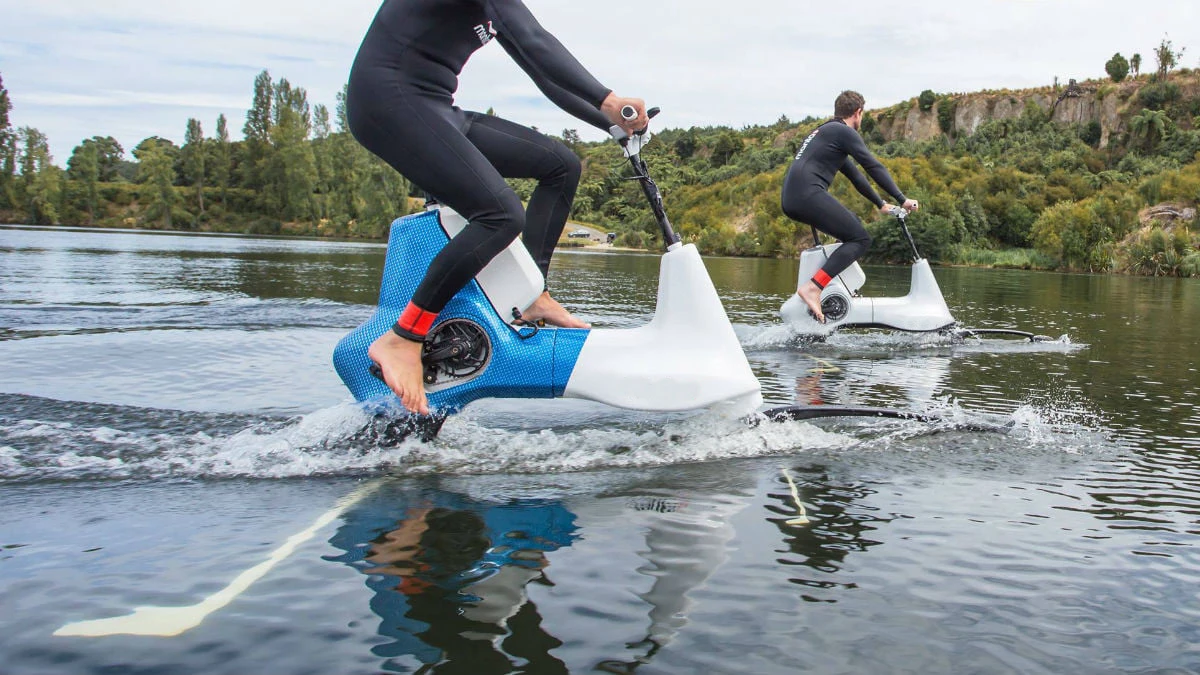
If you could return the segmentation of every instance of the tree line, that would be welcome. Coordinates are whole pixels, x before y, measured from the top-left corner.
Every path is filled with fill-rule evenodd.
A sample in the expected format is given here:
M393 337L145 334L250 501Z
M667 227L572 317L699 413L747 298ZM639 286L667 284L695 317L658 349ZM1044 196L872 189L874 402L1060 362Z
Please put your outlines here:
M1141 56L1108 60L1107 81L1089 84L1117 97L1122 121L1102 146L1099 122L1054 123L1051 110L1018 92L1000 93L1025 104L1019 116L988 121L962 135L953 127L955 106L968 96L929 92L866 116L861 131L907 193L924 204L908 222L923 253L936 262L1200 276L1195 214L1200 191L1200 73L1179 69L1183 53L1165 40L1154 53L1158 68L1141 75ZM7 121L11 103L0 79L0 210L23 222L107 225L193 230L381 238L394 217L408 212L419 190L357 144L346 129L344 90L332 114L324 105L310 105L305 90L263 71L256 77L240 140L231 140L228 120L220 115L210 136L198 119L188 119L182 147L157 136L140 141L127 160L119 143L111 137L90 137L75 147L64 171L52 163L45 136L31 127L13 130ZM782 115L775 123L734 129L722 126L664 129L644 154L679 233L709 255L794 256L811 241L808 228L783 216L778 202L784 173L801 140L823 120L811 117L795 122ZM614 143L584 142L569 128L558 136L582 159L584 170L571 218L617 233L619 246L655 248L658 228ZM906 245L893 223L878 217L846 181L837 180L832 192L865 219L875 240L871 261L899 261L907 258ZM925 142L888 137L888 124L915 106L935 115L942 134ZM1145 220L1145 208L1164 203L1178 206L1158 211L1176 217ZM531 180L513 180L514 189L526 199L534 188Z
M395 216L409 212L409 182L356 143L347 131L343 91L332 115L326 105L310 105L306 91L284 79L274 80L265 69L254 80L252 102L244 121L241 140L232 140L226 116L219 115L209 136L200 120L187 119L182 147L157 135L144 139L125 156L125 149L111 136L87 138L74 148L63 170L52 162L47 136L32 126L13 129L8 119L12 103L0 77L0 210L25 223L95 225L275 234L284 233L379 238Z

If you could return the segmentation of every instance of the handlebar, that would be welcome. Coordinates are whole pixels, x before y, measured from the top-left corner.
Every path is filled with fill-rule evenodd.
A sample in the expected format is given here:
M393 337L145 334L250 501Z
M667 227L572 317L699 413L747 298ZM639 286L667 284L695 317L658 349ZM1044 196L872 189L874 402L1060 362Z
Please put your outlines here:
M630 134L617 125L613 125L609 130L611 135L621 146L634 171L633 179L639 182L653 212L663 235L664 243L668 251L673 250L681 245L680 238L673 230L662 203L662 197L658 187L649 175L647 165L640 155L641 148L650 140L649 126ZM622 118L627 121L636 120L638 116L637 110L632 106L626 105L620 111ZM646 110L647 118L654 118L661 110L656 107Z
M907 216L909 212L900 206L894 206L889 210L889 214L898 218L903 221Z

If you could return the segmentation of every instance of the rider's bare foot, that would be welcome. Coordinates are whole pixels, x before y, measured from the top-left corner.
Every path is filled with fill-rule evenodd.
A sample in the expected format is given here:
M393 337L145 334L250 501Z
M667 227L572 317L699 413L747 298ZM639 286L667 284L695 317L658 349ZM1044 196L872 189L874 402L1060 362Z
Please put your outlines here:
M816 320L820 323L825 323L825 319L821 307L820 297L823 290L810 280L797 290L797 294L806 304Z
M591 325L576 318L572 315L560 304L549 295L548 291L544 291L527 309L522 312L521 318L530 322L535 322L541 320L550 325L567 328L591 328Z
M405 408L414 413L423 414L430 414L423 384L423 369L421 359L422 343L402 338L390 329L369 346L368 357L379 366L382 371L385 383L393 390Z

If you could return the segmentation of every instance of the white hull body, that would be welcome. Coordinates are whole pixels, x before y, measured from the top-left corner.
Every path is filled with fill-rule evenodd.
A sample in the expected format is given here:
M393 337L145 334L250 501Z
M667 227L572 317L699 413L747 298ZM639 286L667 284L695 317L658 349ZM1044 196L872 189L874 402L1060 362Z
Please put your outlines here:
M950 327L955 323L927 260L921 259L912 264L909 294L901 297L885 298L864 297L855 294L865 282L865 274L856 262L829 283L822 293L822 303L832 296L840 296L847 304L846 316L836 319L829 317L825 324L818 323L809 313L807 306L794 292L780 309L781 319L799 333L820 336L828 335L840 328L855 327L871 327L913 332L928 332ZM809 280L824 263L828 256L840 243L808 249L802 254L798 282L798 286Z
M743 411L756 409L761 403L760 387L695 246L688 244L662 255L656 312L649 324L634 329L593 329L583 347L563 396L593 400L619 407L653 411L676 411L707 407L727 401Z

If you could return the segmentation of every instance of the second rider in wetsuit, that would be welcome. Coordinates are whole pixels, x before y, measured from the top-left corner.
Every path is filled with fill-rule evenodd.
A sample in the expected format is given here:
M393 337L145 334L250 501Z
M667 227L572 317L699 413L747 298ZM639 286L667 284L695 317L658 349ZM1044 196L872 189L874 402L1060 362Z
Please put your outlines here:
M831 280L867 252L871 239L860 219L828 193L828 188L839 170L850 180L858 192L868 199L884 214L896 207L883 201L853 164L851 157L865 169L872 179L909 212L919 208L918 201L905 198L885 168L870 152L858 132L864 112L864 98L856 92L846 90L835 99L835 118L819 126L803 142L784 179L781 201L782 210L790 218L801 221L843 242L813 277L796 291L818 321L824 323L820 300L821 292Z
M648 122L643 100L618 97L589 74L558 40L544 30L520 0L385 0L366 34L351 70L345 103L350 132L364 146L432 196L464 217L469 224L436 255L395 326L369 346L369 358L380 366L385 381L411 412L429 413L422 380L421 347L439 312L488 262L520 235L544 276L574 199L581 171L579 159L560 142L524 126L495 117L458 109L452 100L463 65L475 51L495 39L553 103L578 118L606 131L614 123L630 132L644 128ZM566 327L587 327L545 292L522 314L524 319ZM526 209L504 177L536 178L538 182ZM638 112L635 120L624 120L619 111L628 104Z

